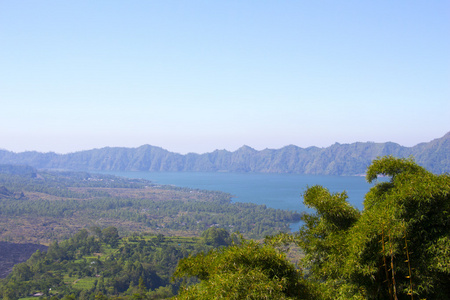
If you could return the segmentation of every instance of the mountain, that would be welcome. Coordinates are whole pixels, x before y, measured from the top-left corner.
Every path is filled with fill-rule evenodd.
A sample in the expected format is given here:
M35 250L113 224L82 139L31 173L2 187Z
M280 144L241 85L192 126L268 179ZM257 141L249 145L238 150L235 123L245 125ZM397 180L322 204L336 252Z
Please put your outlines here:
M184 155L171 152L159 147L145 145L135 148L108 147L66 154L30 152L16 153L0 149L0 164L7 164L26 165L39 169L52 169L98 171L164 171L243 172L285 173L335 175L360 175L365 173L367 167L373 159L379 156L391 155L397 157L413 157L417 163L434 173L438 174L450 172L450 132L444 136L427 143L421 143L412 147L404 147L395 143L358 142L350 144L341 144L337 143L329 147L323 148L314 147L302 148L292 145L286 146L280 149L267 149L258 151L248 146L244 146L233 152L222 150L216 150L210 153L200 154L191 153Z

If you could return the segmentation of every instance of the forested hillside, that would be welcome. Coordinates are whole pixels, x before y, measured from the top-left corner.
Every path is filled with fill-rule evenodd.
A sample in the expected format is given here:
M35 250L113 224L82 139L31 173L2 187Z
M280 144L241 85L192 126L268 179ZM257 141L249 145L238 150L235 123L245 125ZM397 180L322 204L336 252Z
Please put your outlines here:
M132 232L149 232L174 235L194 236L211 227L225 228L231 231L238 231L248 237L261 237L281 231L289 231L289 224L300 220L300 214L249 203L231 203L231 195L222 192L210 191L155 185L149 181L138 179L129 179L106 175L75 172L41 171L28 167L0 165L0 241L28 243L46 243L70 237L82 228L93 226L107 227L112 225L118 228L122 235Z
M37 250L26 262L15 265L13 271L6 279L0 280L0 299L16 299L29 296L42 296L54 299L80 299L84 300L95 299L121 299L166 299L177 293L181 280L172 281L171 278L179 260L185 257L208 251L216 247L229 245L232 241L232 237L223 229L211 228L204 232L201 237L170 237L160 234L156 235L134 234L127 237L120 238L116 228L112 226L101 230L97 227L81 230L69 239L52 243L46 251Z
M191 153L184 155L173 153L158 147L147 145L136 148L104 148L65 154L31 152L15 153L4 150L0 150L0 163L7 164L19 164L32 166L36 168L95 171L199 171L216 172L220 171L237 172L255 172L342 175L357 175L364 174L371 161L379 156L390 155L403 158L413 156L417 163L434 173L439 174L450 171L450 132L443 137L427 143L422 143L412 147L404 147L392 142L385 143L361 142L349 144L335 144L326 148L311 147L307 148L302 148L292 145L277 149L267 149L260 151L244 146L233 152L218 150L210 153L200 154Z
M167 299L171 297L178 300L247 299L293 300L298 299L322 300L373 299L450 299L450 178L448 174L436 175L419 166L411 159L402 159L386 156L373 161L367 171L366 180L376 183L366 195L362 212L351 206L345 192L331 193L323 186L311 186L304 194L304 204L310 207L311 211L302 215L303 225L297 233L281 233L267 237L263 240L248 240L239 235L230 235L226 229L213 226L196 237L167 236L160 234L134 233L122 238L114 225L103 228L95 226L79 231L66 240L52 242L46 253L37 250L27 262L16 265L8 277L0 281L0 294L5 300L34 295L48 300L101 299ZM291 246L299 254L296 261L289 259L287 253L292 253ZM15 198L13 192L6 195L13 201L31 201ZM389 180L376 181L379 176L388 177ZM43 176L38 172L34 178Z

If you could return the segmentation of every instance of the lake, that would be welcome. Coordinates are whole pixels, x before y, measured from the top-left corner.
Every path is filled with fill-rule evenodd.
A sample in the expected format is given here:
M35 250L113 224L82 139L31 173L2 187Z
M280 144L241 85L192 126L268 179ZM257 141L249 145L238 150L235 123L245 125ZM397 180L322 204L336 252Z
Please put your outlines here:
M360 176L331 176L288 174L244 173L220 173L198 172L107 172L110 174L130 178L139 178L149 180L156 184L169 185L199 189L221 191L226 192L233 195L232 201L237 202L248 202L258 204L264 204L269 207L300 212L311 211L302 204L302 193L304 193L308 186L319 185L327 188L332 192L339 192L346 191L349 197L348 201L357 208L362 211L364 196L373 185L366 182L365 178ZM294 224L290 227L293 231L298 230L299 224Z

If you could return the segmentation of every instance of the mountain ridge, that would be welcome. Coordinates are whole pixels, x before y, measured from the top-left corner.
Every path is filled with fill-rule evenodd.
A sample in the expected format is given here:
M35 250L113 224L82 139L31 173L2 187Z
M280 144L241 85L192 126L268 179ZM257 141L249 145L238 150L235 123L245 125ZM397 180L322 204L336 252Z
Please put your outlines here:
M55 169L93 171L164 171L181 172L185 171L204 172L248 172L271 173L289 173L319 175L361 175L365 173L367 167L375 157L390 155L397 157L414 157L417 163L437 174L450 172L450 131L442 137L410 147L406 147L392 142L381 143L367 142L357 142L349 144L336 143L328 147L320 148L314 146L303 148L293 145L288 145L278 149L271 149L257 150L245 145L232 152L225 150L218 150L202 154L192 153L184 154L174 153L160 147L146 144L136 148L116 147L107 147L81 151L65 154L57 154L52 152L42 153L35 151L16 153L5 150L0 150L0 164L14 164L27 165L40 169Z

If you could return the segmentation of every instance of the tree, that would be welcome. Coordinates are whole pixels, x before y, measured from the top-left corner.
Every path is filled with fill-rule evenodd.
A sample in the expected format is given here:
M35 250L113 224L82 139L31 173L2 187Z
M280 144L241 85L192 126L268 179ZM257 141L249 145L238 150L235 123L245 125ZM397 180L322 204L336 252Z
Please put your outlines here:
M102 232L101 228L97 225L95 225L90 228L90 231L100 239L102 238Z
M159 243L163 243L165 239L165 236L163 234L159 233L158 233L156 237L156 242Z
M16 294L12 288L8 287L6 287L3 291L3 298L1 299L8 300L17 299Z
M106 300L109 298L105 296L102 292L98 292L95 296L95 300Z
M201 253L181 260L174 275L175 278L194 276L198 277L201 281L200 283L183 289L175 299L215 299L219 298L236 299L300 299L298 295L306 295L306 289L302 283L301 274L286 258L285 254L279 252L269 245L262 245L254 241L244 241L239 245L233 245L226 248L215 249L206 254Z
M225 246L226 246L230 245L232 240L228 231L222 228L211 227L202 233L202 237L207 245L210 245L214 247Z
M317 210L316 214L306 214L302 217L305 223L298 236L298 242L305 252L303 264L311 284L316 286L322 299L348 299L352 298L371 299L404 299L409 298L450 299L450 178L448 174L434 175L418 165L411 159L399 159L388 156L373 161L367 172L367 180L372 183L381 175L390 177L389 182L378 182L366 195L361 215L345 201L345 194L331 194L323 187L312 187L305 192L305 203Z
M344 268L346 259L348 254L347 241L348 229L355 224L360 217L360 212L351 206L347 201L347 196L345 192L332 194L325 188L321 186L313 186L306 191L304 195L304 204L309 207L317 209L315 214L304 214L302 218L304 224L296 238L297 243L302 249L305 255L302 261L302 265L305 269L307 273L309 282L315 286L314 288L320 297L333 299L337 298L336 291L341 290L343 291L344 298L352 294L357 287L354 286L346 280Z
M360 221L350 232L351 254L353 260L349 262L350 269L355 275L365 279L365 288L372 293L382 287L390 299L410 294L429 299L450 299L450 274L448 264L448 253L450 246L450 178L449 174L437 175L433 174L418 165L411 159L397 159L389 156L375 160L368 169L367 180L372 183L380 175L389 176L391 181L378 183L366 196L364 205L365 209L364 217ZM370 277L377 279L369 281Z
M32 275L30 267L25 263L19 263L13 267L13 276L15 280L20 281L26 281L30 279Z
M111 245L111 247L116 247L118 243L119 239L119 236L118 231L116 227L111 226L102 230L102 235L103 241Z

